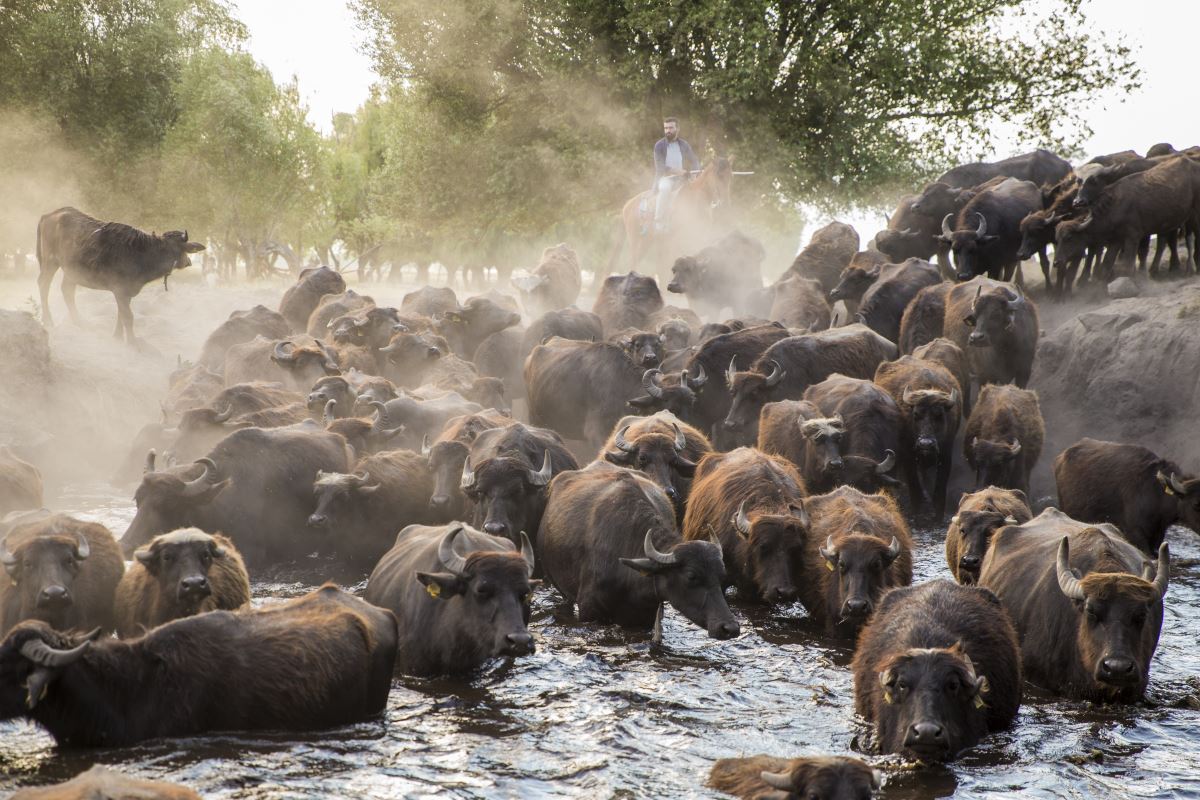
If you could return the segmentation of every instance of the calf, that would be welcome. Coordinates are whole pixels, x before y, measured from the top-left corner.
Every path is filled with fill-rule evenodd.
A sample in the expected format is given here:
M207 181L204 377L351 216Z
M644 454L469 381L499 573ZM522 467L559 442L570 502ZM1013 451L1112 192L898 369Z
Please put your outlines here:
M699 431L667 412L663 411L648 417L625 417L618 422L616 428L597 456L612 463L641 471L657 484L674 504L681 521L687 503L697 462L712 450L709 440Z
M954 287L946 296L944 336L966 353L971 372L980 386L989 383L1014 383L1023 388L1029 383L1039 334L1039 319L1036 305L1016 286L1000 283L982 277Z
M300 598L254 610L211 612L171 622L133 640L78 638L56 632L43 622L26 621L9 632L0 646L0 721L24 717L47 729L60 747L120 747L151 739L243 730L311 730L351 724L383 712L391 685L397 642L395 617L329 584Z
M1200 478L1187 474L1174 463L1141 446L1101 441L1085 438L1063 451L1054 461L1054 471L1060 506L1065 513L1083 522L1115 524L1127 540L1147 554L1155 553L1164 540L1168 527L1178 522L1200 533Z
M694 624L707 630L710 638L727 639L739 635L740 627L728 608L723 592L724 570L720 545L714 540L682 541L675 529L674 509L665 494L643 474L597 460L582 470L565 472L554 480L538 538L545 573L566 601L577 606L580 621L610 622L633 628L651 628L664 600Z
M793 467L781 458L743 447L726 453L711 453L701 460L682 530L684 541L707 541L715 534L722 547L727 584L736 586L740 597L771 603L788 603L795 599L804 564L804 548L809 522L804 506L805 487L802 480Z
M873 725L877 750L926 761L948 761L979 742L987 733L1009 728L1016 718L1022 695L1021 663L1016 632L996 597L987 590L936 580L916 586L894 589L886 594L860 637L853 663L855 710Z
M1141 698L1148 683L1150 666L1159 637L1170 568L1166 542L1159 547L1157 565L1121 536L1112 525L1089 526L1051 508L1024 525L1005 527L995 535L982 567L979 584L995 592L1014 622L1021 641L1023 667L1028 680L1060 695L1101 702L1134 702Z
M400 646L397 669L411 675L461 674L471 672L492 658L528 655L534 651L534 639L527 629L533 589L538 582L530 580L534 567L534 550L523 531L519 553L509 539L491 536L459 523L435 527L415 525L404 528L372 572L364 594L365 601L390 610L397 616Z
M748 757L718 759L710 771L708 786L746 800L784 800L795 797L810 800L868 800L882 787L882 774L859 759L846 757L805 757L790 759L759 755Z
M1036 393L1005 384L984 386L964 431L964 455L976 474L976 488L992 485L1002 488L1018 489L1028 495L1030 475L1041 453L1045 436L1044 424Z
M117 634L123 638L135 637L172 620L214 610L235 610L248 605L251 599L249 577L240 555L230 541L221 534L210 535L195 528L186 528L156 537L147 545L135 551L133 564L126 572L117 588L115 604Z
M952 519L946 535L945 554L949 569L959 583L968 585L978 583L981 566L995 531L1007 525L1020 525L1033 518L1025 492L989 486L976 492L963 495L959 502L958 510Z
M39 620L58 630L82 630L97 627L104 631L112 631L115 625L113 606L116 589L124 571L124 565L118 545L108 529L96 523L83 521L61 514L30 514L17 518L0 544L0 562L6 571L6 580L0 581L0 633L6 632L23 620Z
M869 617L880 597L889 588L909 585L912 579L912 545L910 533L894 501L886 495L866 495L849 486L842 486L827 494L809 498L805 505L812 521L805 543L804 575L799 584L799 598L816 622L823 625L830 634L854 637Z

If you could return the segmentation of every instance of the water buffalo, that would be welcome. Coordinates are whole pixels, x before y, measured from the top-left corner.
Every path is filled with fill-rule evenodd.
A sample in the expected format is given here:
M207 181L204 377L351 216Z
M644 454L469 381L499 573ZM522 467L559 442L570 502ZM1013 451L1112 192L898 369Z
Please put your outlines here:
M971 372L980 386L989 383L1014 383L1023 388L1028 384L1039 334L1039 319L1036 305L1016 286L979 277L967 283L957 285L946 295L944 335L966 353Z
M295 333L303 333L307 331L310 317L324 296L343 293L346 289L345 281L339 272L326 266L302 270L295 284L286 291L281 300L279 311Z
M97 798L112 798L119 800L202 800L201 796L192 790L177 784L146 780L128 776L98 764L68 781L45 787L32 787L19 790L9 800L93 800Z
M658 333L628 329L619 332L610 337L611 342L620 346L631 362L644 370L659 368L665 355L665 349L663 337Z
M314 338L322 338L330 335L330 328L333 321L355 312L374 307L376 303L372 297L362 295L352 289L347 289L339 294L327 294L322 297L308 318L305 331Z
M677 258L672 267L672 279L666 288L670 292L685 295L691 308L705 315L713 315L725 308L731 308L736 314L749 310L757 294L762 288L761 264L767 253L759 241L738 231L734 231L694 255Z
M277 382L294 391L305 392L320 378L340 372L336 354L322 342L303 335L274 341L258 337L251 341L232 346L226 354L225 381L227 386L245 382L258 381Z
M976 475L976 489L990 485L1029 492L1029 477L1041 453L1045 437L1045 427L1036 393L1005 384L984 386L964 430L964 454Z
M899 409L903 421L899 452L899 461L908 481L912 511L917 514L921 509L931 508L938 524L944 518L947 488L953 461L953 445L962 417L962 395L957 379L939 363L912 356L903 356L896 361L880 364L873 381L891 396ZM930 469L935 476L931 495L926 479Z
M171 622L133 640L80 638L57 632L41 622L23 622L7 634L0 647L0 721L23 717L43 726L61 747L119 747L150 739L193 736L212 731L263 730L313 730L358 722L383 712L390 689L397 642L395 616L328 584L300 598L260 609L236 612L216 611Z
M901 264L883 266L880 277L869 286L863 295L857 311L857 319L890 341L899 342L902 318L909 304L921 290L938 285L942 282L938 268L929 262L918 259L910 259Z
M603 280L592 310L600 319L606 334L632 327L639 330L651 328L651 315L663 308L663 300L655 278L630 271L627 275L611 275Z
M834 221L814 232L808 244L801 248L780 281L794 275L819 281L826 296L837 285L840 273L859 250L860 237L852 226L838 221Z
M408 525L432 521L428 500L432 491L432 479L426 458L420 454L406 450L392 450L360 458L348 473L318 471L312 488L317 504L307 520L310 529L331 537L333 549L341 561L362 567L371 567L389 549L398 530Z
M282 315L261 305L257 305L250 309L232 312L227 320L221 324L209 334L202 347L198 363L211 370L223 374L226 354L231 346L252 341L259 336L271 340L285 340L292 332L288 322Z
M693 475L701 458L712 451L709 441L700 431L683 422L666 410L647 417L627 416L618 421L613 432L597 456L612 463L643 472L662 489L677 509L677 516L681 519L689 498Z
M530 580L534 567L534 552L527 536L521 532L519 553L509 539L489 535L459 523L434 527L414 525L404 528L370 575L364 595L366 601L396 613L400 645L397 666L401 672L416 675L461 674L474 670L491 658L528 655L534 651L534 639L527 629L533 588L539 582Z
M894 589L886 594L860 637L853 664L856 711L873 725L878 751L929 761L948 761L980 741L987 733L1009 728L1016 718L1022 695L1021 660L1016 632L995 595L985 589L961 586L941 579L919 585Z
M0 516L16 511L41 508L43 499L43 485L41 472L38 468L22 460L6 445L0 445Z
M718 759L710 771L708 786L744 800L784 800L795 797L816 800L868 800L882 787L882 774L857 758L841 757L805 757L790 759L760 755L748 757Z
M1010 615L1020 637L1024 672L1029 681L1061 695L1102 702L1134 702L1143 696L1163 619L1163 600L1170 576L1167 543L1159 547L1157 565L1124 539L1116 528L1105 523L1092 527L1051 508L1024 525L1005 527L996 533L982 567L978 584L995 592Z
M1009 178L995 186L981 190L956 215L948 214L942 218L942 243L952 251L959 281L966 281L976 276L985 274L995 280L1013 280L1019 265L1017 255L1021 242L1020 222L1028 215L1042 208L1042 196L1037 184ZM1047 286L1050 282L1048 263L1042 263Z
M853 637L871 614L881 595L889 588L910 585L912 578L912 544L909 530L893 500L883 494L865 495L853 487L842 486L829 493L808 498L805 503L811 522L805 544L804 575L798 586L800 600L814 620L825 627L828 633Z
M422 450L426 457L432 479L432 492L428 499L430 510L437 517L446 521L464 518L467 510L467 499L460 486L463 468L473 442L483 431L515 424L515 420L491 409L450 419L431 445L423 443Z
M520 314L499 304L488 297L471 297L458 309L444 311L435 321L435 330L440 336L444 337L456 354L465 359L471 358L482 341L492 334L519 324L521 319Z
M960 499L957 512L952 519L946 535L945 554L949 569L960 584L978 584L979 573L993 534L1006 525L1021 525L1033 518L1027 497L1022 491L989 486L973 493L964 494Z
M976 186L998 176L1030 181L1039 186L1057 182L1071 171L1070 163L1051 152L1043 149L1037 150L994 162L977 162L956 166L939 177L938 181L951 186L968 187Z
M879 473L881 464L884 471L895 465L896 453L900 452L904 420L897 404L887 392L872 382L835 373L825 380L810 387L804 392L804 400L812 403L826 420L834 420L838 423L827 430L829 439L837 446L837 460L827 459L823 465L824 472L834 484L851 483L862 491L875 490L878 482L873 477ZM870 485L862 485L855 482L846 464L852 460L869 464ZM801 425L801 434L812 434L815 443L826 433L817 431L810 424L807 431ZM832 450L826 449L827 454L832 457Z
M448 287L434 287L426 285L412 292L407 293L401 300L400 311L432 318L439 314L454 310L459 308L459 303L453 290Z
M935 285L921 289L909 303L902 315L897 342L900 354L911 354L917 348L943 335L945 310L945 299L954 284L946 281Z
M888 220L888 227L875 235L874 240L876 249L885 255L891 263L900 263L909 258L930 259L937 255L938 218L930 215L914 211L912 206L920 195L906 195L900 200L896 209Z
M83 521L61 514L32 513L15 519L0 544L0 562L6 571L6 579L0 581L0 633L6 632L22 620L39 620L58 630L84 630L96 627L109 632L115 627L113 606L116 589L124 571L124 565L118 545L108 529L96 523Z
M363 348L375 358L379 350L389 342L393 333L407 327L402 322L398 310L391 307L370 306L335 318L329 323L329 336L333 341L335 346L343 350L350 347ZM340 362L347 369L347 364Z
M445 339L430 332L402 332L393 333L388 344L379 349L377 356L377 371L400 387L413 388L420 386L426 381L429 370L440 360L448 355L450 349Z
M164 417L164 422L174 419L182 412L209 404L214 397L224 389L223 366L220 373L210 370L202 364L188 365L182 364L169 376L167 395L160 404Z
M827 294L830 304L841 300L850 314L856 312L864 294L882 276L887 260L859 259L857 253L839 275L838 284Z
M969 418L971 407L969 390L971 383L967 357L963 350L946 338L938 337L914 349L911 354L916 358L938 364L949 372L954 378L961 392L962 408L962 419Z
M855 378L871 379L879 363L896 357L896 345L860 323L820 332L791 337L777 342L766 349L744 373L735 371L736 364L731 363L725 381L730 387L731 403L723 424L725 430L739 441L752 442L756 440L758 419L762 406L767 402L784 399L799 399L810 385L817 383L836 373Z
M598 314L571 307L549 311L534 320L525 331L522 352L527 355L534 347L553 337L582 341L601 341L604 337L604 326Z
M36 250L39 263L38 287L40 293L42 322L47 325L53 325L48 296L51 282L60 268L64 272L61 290L73 321L79 322L80 318L75 306L76 286L112 292L116 301L118 314L114 337L134 343L131 301L147 283L162 279L165 287L172 271L190 266L189 255L206 249L202 243L189 241L187 231L170 231L158 236L118 222L103 222L70 207L64 207L42 216L38 222Z
M599 460L581 470L562 473L551 483L549 500L537 539L545 574L567 602L577 605L580 621L610 622L633 628L651 629L664 600L716 640L739 636L740 627L727 606L722 587L724 575L721 547L715 540L683 542L676 531L674 508L667 497L646 475Z
M1195 531L1200 531L1200 479L1186 473L1176 464L1141 446L1085 438L1060 453L1053 463L1060 505L1063 511L1075 519L1092 523L1108 522L1117 526L1128 541L1149 555L1157 552L1169 526L1180 522Z
M509 539L516 543L519 531L537 531L546 505L545 488L553 476L565 470L578 469L578 465L558 434L551 430L514 423L507 426L483 431L475 438L463 467L460 485L463 492L474 507L474 524L487 534Z
M769 603L789 603L797 597L797 585L803 574L804 548L809 522L804 506L805 487L794 467L780 457L768 455L753 448L744 447L725 453L710 453L700 461L682 529L684 541L706 541L716 534L724 555L726 584L737 586L739 598L754 599Z
M523 307L530 317L536 317L545 313L571 306L576 302L582 287L581 267L577 253L566 244L561 243L544 249L539 263L528 277L511 281L520 293Z
M123 638L134 637L170 621L214 610L236 610L249 604L251 596L248 574L241 557L230 540L220 534L211 535L195 528L185 528L155 537L149 544L135 551L132 564L117 586L115 599L116 633Z
M773 300L768 316L772 320L776 321L788 328L814 331L827 329L830 325L832 314L829 302L825 298L821 285L817 280L792 276L775 284Z
M750 366L772 345L791 336L790 332L781 325L770 324L741 328L702 339L698 348L685 364L689 375L706 374L708 383L704 391L699 393L689 421L712 438L714 445L718 444L718 427L729 411L731 399L727 378L729 365Z
M313 384L306 398L306 407L313 419L325 417L327 409L335 418L344 418L353 416L357 393L345 376L323 376ZM335 404L333 408L328 407L331 401Z
M483 410L479 404L468 401L456 392L448 392L426 400L410 396L397 397L384 403L373 401L367 402L379 416L379 424L386 430L394 430L401 426L404 430L394 444L415 449L427 437L433 439L440 435L448 421L455 417L479 412Z
M135 494L137 510L120 543L127 557L158 534L189 526L211 533L224 532L236 545L250 567L271 564L281 559L302 557L328 544L324 537L308 529L307 520L315 507L312 486L319 471L346 473L350 456L343 436L301 427L272 429L246 428L228 435L185 476L171 471L147 472Z

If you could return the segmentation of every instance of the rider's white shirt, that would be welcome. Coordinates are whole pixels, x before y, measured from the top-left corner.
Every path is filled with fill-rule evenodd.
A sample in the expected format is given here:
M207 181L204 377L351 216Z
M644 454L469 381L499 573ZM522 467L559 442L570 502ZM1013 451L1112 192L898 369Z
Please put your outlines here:
M677 171L682 170L683 164L683 160L680 146L677 140L674 142L669 142L666 149L665 160L665 166L668 170Z

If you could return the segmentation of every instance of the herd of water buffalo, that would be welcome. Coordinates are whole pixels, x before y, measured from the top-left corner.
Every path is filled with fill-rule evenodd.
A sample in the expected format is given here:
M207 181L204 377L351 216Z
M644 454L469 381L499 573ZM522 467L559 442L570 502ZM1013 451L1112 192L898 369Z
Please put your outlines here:
M737 232L675 263L668 291L687 296L688 309L666 305L656 279L634 273L600 279L592 311L576 308L584 284L577 255L565 245L548 248L514 299L495 291L460 302L452 289L425 287L384 308L327 267L305 270L277 306L235 311L170 378L160 423L145 425L113 482L136 485L136 514L120 540L102 525L43 510L40 472L0 449L0 563L0 719L33 719L65 747L108 747L212 731L328 728L383 711L394 675L465 675L494 658L531 654L530 601L545 581L582 620L662 633L664 603L718 640L743 632L725 594L733 586L739 603L800 604L832 636L858 641L852 667L856 711L873 727L875 750L927 761L947 761L1016 718L1026 680L1055 694L1107 703L1137 702L1147 685L1168 586L1167 527L1178 522L1200 531L1200 480L1139 445L1082 439L1054 459L1059 506L1032 513L1029 474L1042 455L1045 427L1037 394L1027 389L1039 334L1038 307L1013 273L1020 259L1040 254L1048 295L1069 291L1081 260L1097 281L1145 250L1150 235L1171 246L1199 230L1200 165L1174 150L1144 158L1119 153L1075 168L1048 153L956 168L902 205L866 251L850 227L836 222L817 232L779 281L763 289L761 244ZM75 284L113 290L120 299L118 333L133 338L128 299L202 248L181 231L158 237L61 208L38 226L44 316L50 277L61 267L70 309ZM756 757L717 761L709 785L746 798L862 798L879 789L882 776L858 759ZM329 584L298 599L252 607L250 576L315 555L369 575L362 599ZM944 543L950 579L914 585L911 522L943 522L959 448L977 489L959 498ZM92 787L121 777L93 770L75 781ZM924 259L953 253L956 275ZM1044 249L1055 242L1056 286Z

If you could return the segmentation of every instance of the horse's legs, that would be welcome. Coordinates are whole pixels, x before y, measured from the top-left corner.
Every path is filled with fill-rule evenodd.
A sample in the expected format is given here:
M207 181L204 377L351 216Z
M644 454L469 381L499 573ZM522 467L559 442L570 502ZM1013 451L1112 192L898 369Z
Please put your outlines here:
M53 325L53 321L49 306L49 289L53 278L58 269L57 265L47 260L39 265L40 270L37 281L41 299L41 315L43 324L47 326Z
M64 273L60 289L65 302L68 308L72 322L77 325L82 324L75 302L75 295L77 284L69 278L65 272Z

